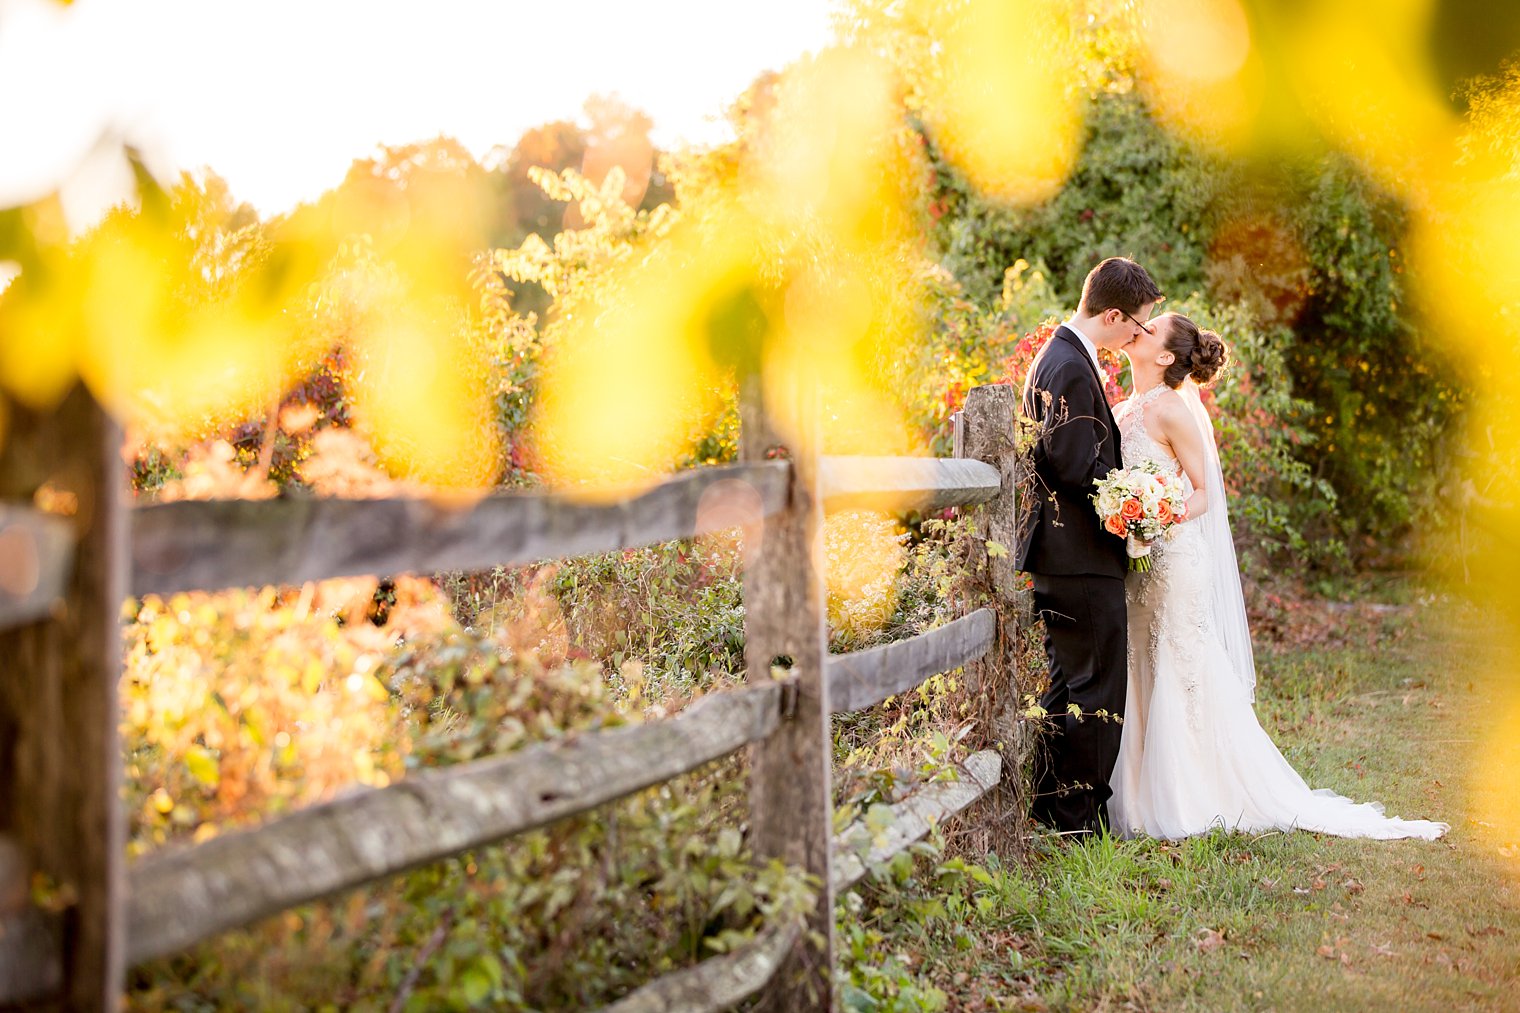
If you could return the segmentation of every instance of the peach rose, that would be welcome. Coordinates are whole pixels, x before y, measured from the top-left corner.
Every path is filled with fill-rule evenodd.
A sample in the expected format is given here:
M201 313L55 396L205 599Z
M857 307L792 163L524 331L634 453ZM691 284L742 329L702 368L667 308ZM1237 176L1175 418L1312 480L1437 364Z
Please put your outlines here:
M1124 520L1118 515L1110 515L1105 522L1105 527L1108 532L1114 535L1122 537L1127 534L1127 526Z
M1144 515L1144 510L1141 502L1137 499L1132 498L1125 501L1121 507L1120 516L1127 521L1141 519Z
M1170 522L1173 516L1169 502L1166 500L1161 500L1158 506L1158 517L1161 523L1166 524Z

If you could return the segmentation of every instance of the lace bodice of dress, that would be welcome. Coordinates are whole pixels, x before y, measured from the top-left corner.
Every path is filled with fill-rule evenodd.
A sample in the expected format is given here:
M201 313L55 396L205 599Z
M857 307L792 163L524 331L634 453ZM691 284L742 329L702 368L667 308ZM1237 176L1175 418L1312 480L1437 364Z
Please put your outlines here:
M1195 489L1177 459L1148 434L1144 425L1145 410L1170 388L1158 385L1119 404L1113 413L1120 432L1123 465L1128 468L1149 461L1163 470L1181 476L1184 493L1190 495ZM1188 564L1197 567L1203 566L1206 549L1198 524L1185 522L1172 528L1152 548L1154 569L1146 574L1130 574L1132 589L1144 605L1154 605L1153 599L1163 596L1173 583L1171 569L1185 559ZM1163 616L1151 632L1156 634L1169 625ZM1206 596L1188 602L1189 607L1201 606ZM1194 616L1188 623L1194 626Z
M1145 409L1168 389L1164 384L1159 384L1144 393L1121 402L1115 409L1115 418L1120 430L1122 456L1124 467L1132 467L1144 461L1152 461L1166 471L1180 473L1182 468L1176 458L1149 436L1144 424Z

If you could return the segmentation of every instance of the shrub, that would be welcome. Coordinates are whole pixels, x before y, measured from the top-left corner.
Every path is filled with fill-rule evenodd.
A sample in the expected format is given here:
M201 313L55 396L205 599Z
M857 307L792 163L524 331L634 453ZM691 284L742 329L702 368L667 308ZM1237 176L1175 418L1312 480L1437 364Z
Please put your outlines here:
M410 769L444 766L641 718L649 705L677 706L676 699L651 700L639 690L637 664L609 680L598 663L571 660L545 643L543 623L466 632L451 619L447 603L427 581L408 580L391 588L389 608L376 611L374 581L328 582L289 592L262 591L146 599L133 612L125 689L132 849L138 853L257 822L285 809L321 800L354 783L384 784ZM370 886L328 903L308 905L133 970L129 980L135 1009L302 1008L322 1002L353 1008L459 1009L482 1006L531 1009L603 1004L651 977L739 944L769 919L789 916L811 906L811 890L779 864L756 868L740 833L745 794L743 758L734 756L600 810Z
M952 170L937 162L936 239L962 305L946 315L950 350L964 343L954 322L974 319L993 359L1009 346L1008 333L994 325L1005 268L1035 262L1057 309L1075 306L1083 276L1102 256L1131 255L1148 267L1175 304L1191 305L1226 306L1243 358L1252 357L1248 389L1287 431L1284 440L1258 436L1253 464L1266 464L1287 500L1256 497L1247 508L1270 543L1294 549L1348 542L1358 551L1396 547L1419 509L1445 481L1452 422L1467 400L1449 358L1423 345L1405 293L1401 250L1407 223L1404 210L1340 156L1308 157L1267 168L1206 155L1167 135L1125 81L1123 67L1089 98L1086 144L1075 172L1052 202L1033 208L1006 208L980 197ZM942 391L956 392L965 379L946 369ZM1234 414L1247 409L1245 388L1231 393ZM1027 333L1038 320L1024 320L1017 329Z

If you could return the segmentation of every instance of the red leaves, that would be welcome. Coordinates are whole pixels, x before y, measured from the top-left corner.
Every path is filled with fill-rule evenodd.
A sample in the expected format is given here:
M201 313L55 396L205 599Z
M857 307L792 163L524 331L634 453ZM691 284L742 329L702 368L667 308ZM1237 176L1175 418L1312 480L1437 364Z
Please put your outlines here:
M1021 388L1035 357L1039 351L1054 335L1055 325L1047 323L1028 333L1015 345L1013 351L1002 362L1003 379L1016 388Z

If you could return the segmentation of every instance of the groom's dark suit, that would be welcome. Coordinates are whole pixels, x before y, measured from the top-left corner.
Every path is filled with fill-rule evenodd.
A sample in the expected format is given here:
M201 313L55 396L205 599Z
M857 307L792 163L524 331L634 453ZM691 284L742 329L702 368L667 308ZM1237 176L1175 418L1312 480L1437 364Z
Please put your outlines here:
M1051 685L1039 702L1049 715L1048 751L1037 760L1034 815L1043 822L1063 830L1095 830L1107 817L1105 803L1112 793L1108 783L1117 759L1121 734L1120 722L1091 716L1102 709L1117 717L1123 714L1127 677L1127 623L1124 590L1127 561L1123 540L1103 530L1091 500L1095 481L1121 465L1119 433L1094 364L1074 331L1062 325L1036 357L1023 391L1023 412L1042 426L1034 451L1035 501L1019 530L1017 566L1032 575L1035 607L1043 621ZM1084 717L1068 714L1070 704L1077 704Z

